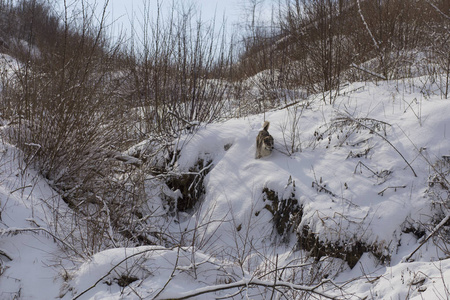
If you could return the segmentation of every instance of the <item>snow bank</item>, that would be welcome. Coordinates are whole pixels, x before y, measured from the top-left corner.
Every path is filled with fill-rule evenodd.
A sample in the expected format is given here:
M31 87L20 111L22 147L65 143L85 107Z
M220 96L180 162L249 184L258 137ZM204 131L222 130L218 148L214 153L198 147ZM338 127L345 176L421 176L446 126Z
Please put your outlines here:
M273 227L271 221L272 215L266 211L262 191L266 187L281 195L286 193L288 182L294 182L296 196L303 207L303 217L298 229L306 228L325 243L351 244L358 241L378 249L379 254L387 255L397 248L407 218L420 222L427 222L431 213L430 201L424 193L428 186L429 166L428 161L432 162L450 153L450 143L448 137L450 107L447 100L424 95L412 85L393 83L372 84L354 83L341 90L333 106L328 106L317 100L301 111L297 138L303 151L288 155L285 141L291 133L289 128L293 120L292 111L285 110L266 112L265 119L271 122L269 131L274 136L276 144L274 153L269 157L258 160L254 159L255 147L255 138L264 120L264 116L254 116L211 125L197 132L181 150L179 169L186 169L201 157L207 155L213 158L214 167L205 179L206 197L195 216L205 226L204 235L217 236L212 247L219 249L236 246L236 228L240 228L260 247L272 240ZM338 122L343 118L360 122L367 127L358 126L355 122ZM376 134L367 129L374 127ZM414 82L420 83L421 77Z
M0 299L53 299L58 297L63 280L59 273L59 269L62 260L58 258L61 253L59 248L52 237L48 233L52 232L53 218L51 207L59 198L39 175L32 171L22 160L20 151L4 142L0 147L0 240Z
M228 267L224 264L216 261L212 258L195 249L187 247L170 249L153 246L111 249L95 254L92 259L81 266L73 279L74 290L72 290L74 298L89 299L97 299L106 297L110 299L118 299L151 298L158 297L162 299L169 299L199 288L205 287L205 283L218 284L233 272L233 268ZM70 299L73 295L67 294L65 298ZM210 299L206 296L195 299Z
M307 283L314 284L326 275L335 282L316 291L358 299L368 297L372 299L448 297L448 284L450 261L430 240L412 256L411 263L403 260L417 248L422 240L417 232L429 233L440 213L430 192L430 179L437 161L443 169L448 167L442 157L450 155L449 122L450 108L449 102L432 95L433 85L425 86L422 77L401 82L361 83L350 84L341 90L333 105L326 105L317 95L288 108L201 127L196 133L183 135L178 144L179 156L175 171L184 172L196 165L200 159L213 163L203 182L205 193L192 211L181 213L167 227L167 233L180 238L180 244L171 248L153 246L111 249L97 253L67 273L63 291L63 299L107 299L174 298L201 293L195 299L210 299L212 295L265 299L273 289L261 288L278 274L288 285L289 296L301 296L297 289ZM10 267L0 276L0 289L4 295L13 297L19 292L36 299L48 299L58 296L58 285L51 285L55 276L46 259L55 257L56 243L42 234L26 236L2 236L1 250L5 250L13 259L1 265ZM9 173L2 173L5 183L1 188L2 229L30 226L29 217L41 224L51 224L51 215L42 199L54 199L51 190L36 177L25 177L14 170L22 170L9 159ZM275 149L271 156L255 160L255 140L264 120L271 121L269 131L275 139ZM274 224L277 217L291 222L288 238L282 237ZM298 205L297 216L276 216L276 208ZM39 295L32 292L40 289L38 285L53 286ZM352 262L346 256L357 244L361 253L352 253ZM129 150L131 155L146 150L140 146ZM164 199L149 199L149 203L164 205ZM333 254L317 248L335 246ZM149 184L147 191L150 197L155 186ZM41 282L35 284L32 278L42 278ZM283 271L283 275L273 271L275 267Z

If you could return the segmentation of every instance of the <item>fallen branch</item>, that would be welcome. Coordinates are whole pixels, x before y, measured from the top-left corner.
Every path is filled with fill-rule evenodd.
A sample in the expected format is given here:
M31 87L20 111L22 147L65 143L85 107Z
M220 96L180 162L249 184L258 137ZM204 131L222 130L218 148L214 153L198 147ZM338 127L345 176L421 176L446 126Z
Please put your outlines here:
M378 195L383 196L385 191L389 189L394 189L394 191L397 191L397 189L402 188L406 188L406 185L401 185L403 186L389 186L383 189L382 191L378 192Z
M440 228L450 220L450 215L449 213L433 230L420 244L413 252L406 257L407 258L402 259L402 262L408 262L413 255L425 244L428 240L438 232Z
M11 256L9 255L4 251L0 249L0 256L3 256L4 257L10 261L11 261L13 260ZM0 274L1 276L1 272Z
M17 188L10 192L10 194L12 194L20 190L25 190L23 189L34 187L31 185L27 185L22 187Z
M372 169L367 166L361 161L359 161L354 170L354 174L356 174L356 172L359 165L360 167L360 174L362 174L361 166L363 166L373 174L378 177L379 177L378 172L373 171Z
M180 293L176 295L174 294L168 295L168 298L160 298L163 300L167 300L171 299L175 300L179 300L191 298L201 295L234 288L253 286L260 286L268 288L278 288L282 287L287 288L294 290L306 292L315 294L322 297L329 299L340 299L339 297L330 295L315 290L325 283L324 281L318 285L314 286L309 286L299 285L284 281L270 282L254 278L250 279L243 279L239 281L233 283L210 286L196 289L192 291Z
M334 197L339 197L325 186L327 185L322 185L319 183L313 181L312 184L313 189L315 187L316 189L319 193L323 191L327 194L328 194Z

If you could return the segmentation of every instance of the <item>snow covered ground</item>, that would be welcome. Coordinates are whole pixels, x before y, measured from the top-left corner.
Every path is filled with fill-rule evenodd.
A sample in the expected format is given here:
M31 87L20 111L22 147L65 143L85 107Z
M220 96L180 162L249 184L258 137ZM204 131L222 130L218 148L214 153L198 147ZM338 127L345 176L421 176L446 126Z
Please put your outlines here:
M439 97L436 86L420 78L374 83L352 83L341 90L333 105L325 104L318 94L286 108L202 127L194 134L185 134L180 142L180 157L177 166L179 172L186 172L201 159L211 164L204 181L205 196L192 212L180 214L167 228L184 233L182 247L167 248L156 246L109 249L77 262L64 259L60 248L65 244L51 235L57 223L51 209L67 209L64 204L45 182L24 164L15 148L3 141L1 148L0 299L49 299L61 296L65 299L166 299L193 296L195 300L234 295L234 299L267 299L273 295L278 299L304 298L308 295L321 298L334 297L345 299L447 299L450 295L450 253L444 242L446 237L434 236L408 258L448 213L449 192L440 184L450 168L446 157L450 155L450 101ZM275 149L271 156L255 160L255 139L264 120L270 121L269 131L275 139ZM271 192L278 197L277 208L296 204L299 209L287 218L278 214L289 230L280 235L274 223L275 206L269 196ZM312 255L313 245L321 245L331 251L319 258ZM310 238L301 242L301 236Z
M24 164L17 149L5 143L0 143L0 150L0 217L0 299L51 299L58 296L63 282L61 271L62 252L51 236L54 224L52 207L56 207L59 198L42 178Z

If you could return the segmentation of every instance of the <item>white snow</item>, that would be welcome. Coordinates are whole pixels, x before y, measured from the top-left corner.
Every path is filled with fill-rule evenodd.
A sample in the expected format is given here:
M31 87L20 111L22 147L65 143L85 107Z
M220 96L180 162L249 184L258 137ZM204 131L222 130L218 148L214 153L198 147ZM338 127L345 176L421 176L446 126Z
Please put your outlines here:
M197 132L182 136L180 142L180 157L176 166L179 172L186 172L201 159L213 163L204 181L206 193L200 204L190 213L179 214L176 226L172 224L167 229L183 232L188 245L170 248L155 246L108 249L87 258L68 259L62 250L64 243L50 235L58 224L51 209L68 209L58 196L37 173L25 164L18 150L5 142L1 143L0 172L0 299L73 299L110 299L173 298L196 295L195 300L235 294L235 298L266 299L274 289L263 287L273 282L274 268L288 267L279 280L279 285L290 286L289 295L300 297L302 289L310 288L314 273L329 274L336 285L326 282L314 291L327 295L345 295L352 299L447 299L450 294L450 258L430 240L414 254L409 262L402 260L418 247L421 240L403 230L412 224L427 224L430 233L438 212L427 192L433 164L450 154L450 101L432 93L436 87L431 84L424 86L424 78L419 77L401 81L363 82L350 84L340 91L333 105L326 104L316 95L298 103L296 115L291 107L201 127ZM314 260L298 247L296 234L305 228L323 243L343 246L358 242L372 248L374 253L365 253L352 269L339 258L322 257L316 267L310 267ZM271 203L263 197L264 187L274 191L285 200L293 193L303 209L302 221L295 227L288 240L282 240L274 228L272 214L265 207ZM275 149L271 156L255 160L255 139L264 120L271 121L269 131L275 139ZM377 133L356 125L355 121L375 129ZM292 140L301 151L290 153ZM295 117L299 118L295 133L291 130ZM387 259L383 263L374 256L383 254ZM148 193L153 188L149 181ZM341 291L334 288L343 284Z
M0 211L1 215L0 228L0 299L52 299L58 297L63 282L60 272L62 258L60 259L61 252L54 240L46 231L51 232L53 223L51 208L59 198L39 175L32 171L23 161L18 150L3 142L1 146L0 183Z

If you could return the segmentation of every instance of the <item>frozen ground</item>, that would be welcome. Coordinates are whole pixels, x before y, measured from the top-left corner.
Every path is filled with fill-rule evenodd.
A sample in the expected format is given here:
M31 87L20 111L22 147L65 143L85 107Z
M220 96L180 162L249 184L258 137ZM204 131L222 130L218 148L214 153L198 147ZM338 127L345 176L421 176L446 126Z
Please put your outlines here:
M437 96L434 85L426 84L425 78L415 78L398 82L358 83L350 84L341 90L333 105L326 104L316 95L287 108L203 127L194 134L183 136L179 144L181 152L177 167L179 172L186 172L201 159L211 164L204 182L206 192L202 201L191 213L180 213L168 227L186 233L187 246L168 248L154 246L110 249L72 262L63 258L60 248L64 243L51 237L56 225L52 209L66 210L65 205L43 180L26 167L15 149L4 141L1 160L0 299L49 299L61 296L65 299L125 299L180 298L195 295L194 299L208 299L233 295L235 299L267 299L273 294L276 298L302 298L313 289L313 297L334 297L354 299L446 299L450 296L450 252L443 242L449 236L434 236L406 260L440 221L447 215L448 191L440 186L439 174L448 174L449 164L444 158L450 154L450 102ZM281 203L295 197L302 213L290 217L292 228L282 236L276 230L271 204L263 189L274 191ZM255 139L264 119L271 122L269 130L275 140L275 149L271 156L255 160ZM341 253L334 253L334 258L322 256L318 261L300 246L299 234L307 234L323 245L334 245ZM367 251L350 267L343 253L356 245L363 245ZM269 287L276 282L278 289Z

